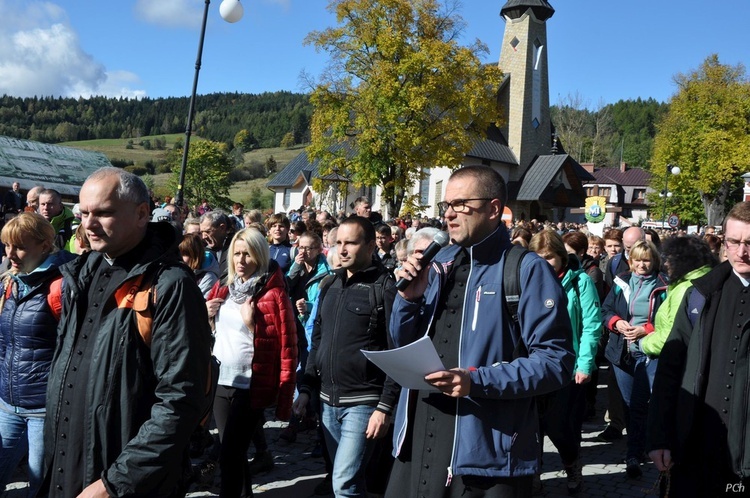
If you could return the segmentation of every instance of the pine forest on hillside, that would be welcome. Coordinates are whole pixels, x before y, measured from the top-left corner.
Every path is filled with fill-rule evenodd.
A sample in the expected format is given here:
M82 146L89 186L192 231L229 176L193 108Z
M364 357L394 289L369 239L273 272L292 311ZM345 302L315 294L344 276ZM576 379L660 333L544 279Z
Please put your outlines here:
M137 139L141 137L184 133L189 97L151 98L135 99L102 97L82 98L43 97L23 98L7 96L0 97L0 135L49 143L102 139ZM195 134L209 140L232 144L238 132L245 129L249 135L246 141L250 148L278 147L287 135L287 142L293 137L293 144L306 143L309 137L309 124L312 108L307 95L281 91L257 95L233 93L220 93L198 96L195 105L196 112L193 130Z

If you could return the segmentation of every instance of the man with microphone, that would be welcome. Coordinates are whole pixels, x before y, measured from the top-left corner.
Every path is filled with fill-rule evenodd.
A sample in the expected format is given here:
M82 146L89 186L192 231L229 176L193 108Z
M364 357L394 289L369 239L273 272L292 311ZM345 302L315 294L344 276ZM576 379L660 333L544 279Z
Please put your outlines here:
M397 408L394 431L394 462L386 497L418 496L531 497L533 475L539 471L541 450L535 396L558 390L572 379L575 358L570 339L572 335L564 293L548 263L530 252L520 262L521 292L517 323L509 316L503 295L504 261L511 244L501 218L507 195L504 178L489 166L467 166L454 172L447 183L444 202L439 203L452 245L440 251L429 266L420 254L411 254L396 277L410 281L395 299L391 316L390 330L395 346L403 346L429 334L446 369L426 375L424 390L402 390Z

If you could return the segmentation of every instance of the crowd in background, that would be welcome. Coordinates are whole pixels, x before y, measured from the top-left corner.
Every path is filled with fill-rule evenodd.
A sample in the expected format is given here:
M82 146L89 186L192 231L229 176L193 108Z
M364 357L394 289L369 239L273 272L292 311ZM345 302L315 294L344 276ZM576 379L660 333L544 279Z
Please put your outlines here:
M320 430L321 392L311 392L303 410L291 409L296 386L303 393L301 381L312 346L322 280L341 266L339 226L352 216L369 220L374 230L374 246L368 257L396 276L411 255L421 253L446 226L446 219L406 216L384 221L364 196L354 202L352 212L336 214L304 206L290 212L265 215L235 202L228 210L214 209L205 201L191 209L176 207L168 196L161 202L151 198L151 222L170 224L181 238L179 252L204 297L215 340L213 354L222 362L212 413L194 432L190 445L191 457L203 459L194 469L193 480L210 481L216 468L221 470L221 496L250 496L252 475L272 469L274 461L262 432L266 408L275 405L277 418L292 420L280 437L293 444L299 430L319 430L319 454L325 458L328 475L315 492L323 495L332 491L335 453L327 450L333 441ZM508 228L510 241L546 259L564 292L573 334L570 339L576 360L570 384L537 399L540 427L559 450L571 494L583 490L580 451L582 421L594 416L598 367L608 364L614 373L609 386L608 427L597 437L606 443L627 436L626 474L638 478L646 456L649 408L660 355L691 281L705 275L727 258L724 237L710 226L695 234L674 230L608 228L601 236L589 233L585 224L520 219ZM4 485L26 453L32 497L41 484L45 376L18 375L17 366L48 371L55 345L55 329L60 313L49 297L61 275L58 267L91 249L77 206L65 207L58 192L38 187L27 193L25 203L16 183L4 198L5 225L0 235L5 251L0 303L0 485ZM386 476L392 463L390 442L383 441L368 475ZM375 477L366 484L372 493L385 493ZM247 462L249 445L255 447L255 457ZM218 440L209 430L218 427Z

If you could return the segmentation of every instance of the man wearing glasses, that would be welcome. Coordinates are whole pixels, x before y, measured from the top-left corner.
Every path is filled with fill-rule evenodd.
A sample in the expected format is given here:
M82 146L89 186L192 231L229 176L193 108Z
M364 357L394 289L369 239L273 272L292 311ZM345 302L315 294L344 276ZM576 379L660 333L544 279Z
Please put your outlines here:
M688 292L676 314L673 328L660 355L649 409L648 438L649 454L659 471L670 471L670 496L688 497L729 495L744 496L750 471L750 425L748 421L748 408L750 333L750 215L750 202L740 202L731 209L724 222L725 244L727 260L702 277L693 281L694 289Z
M521 293L516 324L506 311L503 294L503 263L512 244L501 220L507 194L504 180L494 169L484 166L468 166L454 172L446 185L445 200L439 204L453 245L441 250L429 268L422 268L420 254L411 254L397 275L412 281L396 298L391 316L391 332L396 346L402 346L429 334L445 369L425 375L425 390L402 390L394 430L395 461L386 496L429 496L512 497L531 496L533 475L538 472L541 452L535 396L558 390L572 379L575 356L572 351L570 320L566 310L564 293L548 263L530 252L522 260L520 268Z

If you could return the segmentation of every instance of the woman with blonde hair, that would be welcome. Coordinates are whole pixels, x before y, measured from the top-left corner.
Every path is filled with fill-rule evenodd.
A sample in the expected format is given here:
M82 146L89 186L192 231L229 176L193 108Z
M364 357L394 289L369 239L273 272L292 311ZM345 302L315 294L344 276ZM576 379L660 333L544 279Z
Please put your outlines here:
M0 277L0 388L0 490L7 484L22 457L28 452L29 496L35 496L41 484L44 448L43 439L47 383L57 337L56 332L61 310L62 280L59 266L76 257L65 251L57 251L54 242L56 234L51 224L39 214L25 211L7 222L0 233L0 239L5 246L5 253L11 268Z
M207 304L209 316L215 318L215 337L214 354L221 364L214 406L214 415L221 443L219 462L221 470L220 497L237 497L244 493L251 495L250 476L247 470L247 452L251 439L263 417L264 409L275 404L277 419L289 420L295 387L295 372L297 364L297 339L292 304L287 292L283 274L277 263L270 258L268 242L256 228L245 228L236 233L229 246L228 270L228 285L223 287L217 282L209 295Z
M655 373L657 361L644 354L639 347L639 340L655 331L655 317L660 306L665 299L668 283L667 276L661 272L661 256L653 243L644 240L635 243L629 253L630 272L618 275L613 279L613 285L602 306L603 325L611 331L604 355L612 363L615 376L628 412L626 470L628 477L637 478L642 475L640 465L645 449L645 434L648 403Z

